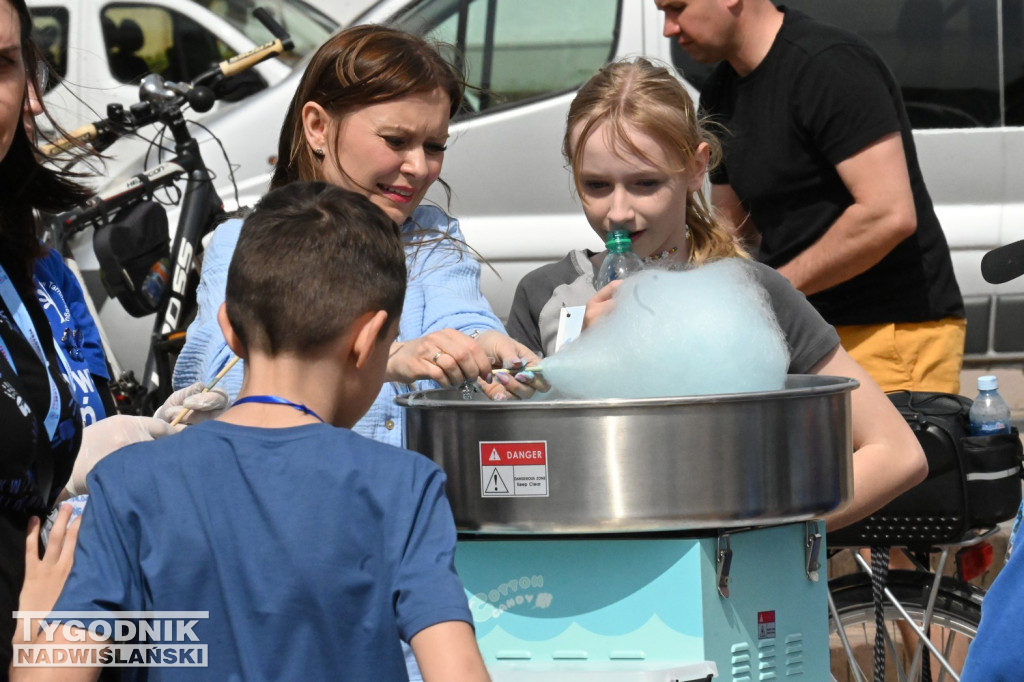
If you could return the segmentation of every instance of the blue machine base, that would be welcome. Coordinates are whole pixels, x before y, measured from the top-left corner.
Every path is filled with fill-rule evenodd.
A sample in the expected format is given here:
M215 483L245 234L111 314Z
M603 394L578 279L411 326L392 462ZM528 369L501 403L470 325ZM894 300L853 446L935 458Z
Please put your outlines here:
M487 537L466 535L460 538L455 562L468 594L480 648L491 672L505 668L542 670L557 665L560 669L636 671L662 669L708 661L717 666L717 680L744 682L798 678L816 682L829 679L829 657L826 582L823 569L819 582L809 579L806 568L806 523L729 532L732 554L728 599L719 595L717 572L718 537L628 536L564 539L552 536Z

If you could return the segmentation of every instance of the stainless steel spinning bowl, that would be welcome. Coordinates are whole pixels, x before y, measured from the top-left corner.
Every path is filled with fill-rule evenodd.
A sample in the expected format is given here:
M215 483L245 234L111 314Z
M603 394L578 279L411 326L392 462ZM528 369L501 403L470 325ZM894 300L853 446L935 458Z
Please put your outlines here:
M477 392L468 401L459 388L413 392L397 399L407 410L407 446L434 459L448 474L447 490L457 526L463 530L503 533L581 533L662 531L772 524L813 518L831 510L852 496L850 394L858 382L845 378L791 375L781 391L696 397L625 400L491 401ZM532 468L535 489L502 484L488 456L494 449L515 450L516 443L540 443L544 456L544 469ZM501 469L507 483L511 468Z

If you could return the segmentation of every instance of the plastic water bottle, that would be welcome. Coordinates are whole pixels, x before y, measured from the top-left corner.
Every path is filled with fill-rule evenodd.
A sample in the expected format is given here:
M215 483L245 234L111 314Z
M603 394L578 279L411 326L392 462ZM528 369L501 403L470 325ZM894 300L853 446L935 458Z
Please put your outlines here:
M144 280L141 287L141 293L154 310L160 306L159 305L163 298L169 278L169 259L165 258L154 263Z
M1011 414L1009 406L997 391L998 385L997 377L993 375L987 375L977 378L979 393L975 399L969 413L971 436L986 436L999 434L1010 433L1011 425Z
M642 259L632 251L631 242L628 231L624 229L611 230L606 239L607 254L595 277L595 285L597 289L601 289L609 283L616 280L623 279L634 273L641 271L644 267Z

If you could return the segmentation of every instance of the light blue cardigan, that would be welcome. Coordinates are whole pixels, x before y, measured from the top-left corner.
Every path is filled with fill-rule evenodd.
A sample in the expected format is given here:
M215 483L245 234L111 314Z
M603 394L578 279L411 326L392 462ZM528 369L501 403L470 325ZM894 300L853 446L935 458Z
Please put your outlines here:
M468 334L476 330L504 330L500 321L493 313L479 286L480 266L465 248L458 222L436 206L420 205L402 226L409 280L400 324L399 341L414 339L445 328L452 328ZM186 343L175 365L173 382L176 389L198 381L209 382L232 358L217 322L217 310L224 300L228 268L243 222L235 218L217 228L205 253L202 274L197 294L199 307L197 317L188 329ZM409 385L386 383L370 409L353 430L369 438L400 447L404 446L404 411L393 402L395 397L410 390ZM219 383L233 399L241 388L242 368L240 362ZM413 388L424 389L437 387L434 382L420 381Z

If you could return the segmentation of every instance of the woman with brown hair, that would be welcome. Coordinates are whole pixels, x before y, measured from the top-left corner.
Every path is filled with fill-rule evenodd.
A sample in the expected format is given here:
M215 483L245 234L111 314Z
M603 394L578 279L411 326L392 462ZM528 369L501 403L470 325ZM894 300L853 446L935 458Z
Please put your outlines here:
M509 338L479 289L479 265L467 250L457 221L436 206L421 203L429 187L439 179L447 143L449 121L461 106L463 87L459 73L420 37L377 25L361 25L337 33L314 54L295 93L281 131L278 160L271 185L274 189L295 181L325 181L364 195L401 227L406 250L409 280L398 339L391 350L386 383L373 406L354 430L376 440L399 446L404 442L403 412L392 399L417 384L450 386L489 377L493 367L522 367L537 359L535 354ZM216 322L216 312L223 301L227 270L241 227L241 220L232 220L218 227L206 252L198 295L200 308L175 367L175 387L212 379L232 358ZM527 397L535 391L528 376L522 382L498 372L485 389L492 398ZM241 367L235 367L220 383L234 396L241 386ZM306 291L297 293L314 299L320 292Z

